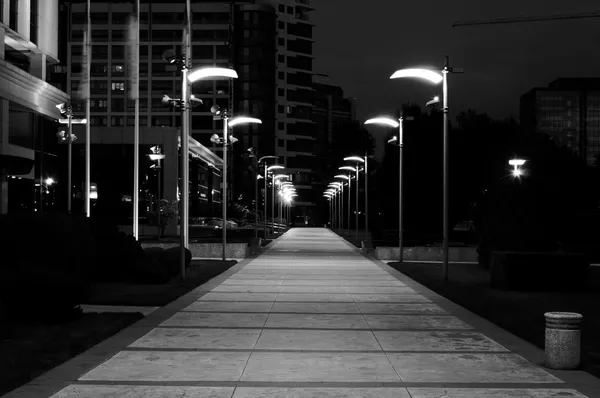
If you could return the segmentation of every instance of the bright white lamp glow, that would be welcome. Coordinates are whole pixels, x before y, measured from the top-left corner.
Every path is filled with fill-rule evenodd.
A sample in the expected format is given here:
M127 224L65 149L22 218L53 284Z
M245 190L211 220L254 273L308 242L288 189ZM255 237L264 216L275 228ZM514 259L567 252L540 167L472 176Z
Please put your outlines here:
M193 72L189 74L188 78L190 82L194 82L198 80L210 78L238 78L237 72L235 70L227 68L210 67L198 69Z
M399 126L399 122L391 118L385 117L376 117L378 118L373 118L366 121L365 125L375 124L380 125L386 125L394 128L398 128Z
M49 186L53 184L54 184L55 180L52 178L48 178L45 180L45 184Z
M289 176L284 174L277 174L279 175L275 175L273 178L276 180L282 178L289 178Z
M159 160L161 160L165 158L165 155L163 154L148 154L149 158L154 161Z
M347 170L351 171L356 172L356 168L349 166L342 166L344 167L339 167L339 170Z
M267 171L269 171L278 169L282 169L286 168L280 165L274 165L269 167L268 166Z
M435 84L440 84L443 80L443 76L439 73L430 70L424 69L402 69L396 71L389 79L404 78L421 78L429 81Z
M526 160L520 159L513 159L509 160L509 165L514 166L523 166L526 162Z
M351 178L345 175L337 175L333 177L335 178L339 178L343 179L348 180Z
M249 117L242 116L238 116L233 118L229 120L228 125L231 127L242 124L262 124L262 122L260 119Z
M350 156L352 157L348 157L344 158L344 161L349 161L360 162L364 163L364 159L360 157L356 156Z

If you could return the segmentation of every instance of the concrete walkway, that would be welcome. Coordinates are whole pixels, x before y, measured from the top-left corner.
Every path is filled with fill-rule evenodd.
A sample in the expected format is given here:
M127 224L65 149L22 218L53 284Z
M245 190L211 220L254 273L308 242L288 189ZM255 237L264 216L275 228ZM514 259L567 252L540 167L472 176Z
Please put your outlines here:
M539 362L543 357L538 350L424 288L381 262L366 259L355 249L326 229L294 229L275 241L263 255L235 266L229 271L169 306L159 309L127 330L8 396L68 398L165 397L173 398L336 397L408 398L600 397L599 380L582 372L550 372L528 361Z

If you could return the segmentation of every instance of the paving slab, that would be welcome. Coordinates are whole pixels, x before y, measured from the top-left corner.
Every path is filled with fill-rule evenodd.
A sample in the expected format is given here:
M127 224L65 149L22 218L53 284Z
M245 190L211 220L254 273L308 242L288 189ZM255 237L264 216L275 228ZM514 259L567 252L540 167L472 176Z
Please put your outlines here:
M255 352L251 356L241 378L242 381L257 381L328 382L400 382L399 377L385 354L363 353L331 353Z
M317 397L322 398L412 398L405 388L267 388L256 388L240 387L235 390L233 398L313 398Z
M387 355L403 381L408 382L468 383L562 383L562 381L540 368L533 365L518 355L512 354L480 354L476 353L460 354L432 353L388 353Z
M332 351L383 351L377 340L371 331L328 330L264 330L255 348L259 349L278 350L309 350Z
M200 329L156 328L141 338L132 343L129 347L150 349L154 348L167 349L202 349L206 350L215 349L238 349L251 350L256 344L261 333L262 329L225 329L221 328L209 329Z
M78 380L89 381L109 381L113 382L132 381L142 382L155 381L200 381L204 380L211 381L237 381L241 376L251 352L182 352L144 351L122 351L83 376Z
M10 394L6 398L142 398L260 398L325 398L517 398L600 397L600 383L580 371L558 372L542 368L539 354L533 359L521 353L532 351L516 338L498 340L497 327L482 323L480 319L380 262L366 257L329 230L316 228L292 229L269 245L259 257L245 259L211 281L163 308L154 311L141 321L107 341Z

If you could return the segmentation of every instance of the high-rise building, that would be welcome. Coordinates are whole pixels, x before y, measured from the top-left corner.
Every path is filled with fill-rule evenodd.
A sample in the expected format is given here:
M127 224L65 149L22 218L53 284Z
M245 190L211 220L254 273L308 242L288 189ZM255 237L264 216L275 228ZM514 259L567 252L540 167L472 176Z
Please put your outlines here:
M40 211L57 203L56 186L65 186L66 181L58 177L64 158L58 158L59 149L56 138L57 122L60 115L56 105L70 101L68 95L47 82L48 73L59 63L58 44L58 0L6 0L0 2L0 214Z
M314 89L312 84L313 44L313 24L310 17L314 8L311 4L311 0L258 0L270 4L276 10L277 20L276 64L277 68L275 97L277 102L276 119L276 153L297 189L299 196L294 204L293 216L307 216L317 203L314 199L312 184L316 162L316 153L311 149L315 147L316 135L315 127L311 114L313 106Z
M566 146L583 159L590 165L596 164L596 159L600 154L600 78L561 78L551 82L547 88L535 88L525 94L521 97L520 118L522 126L527 130L548 134L558 146Z
M312 97L312 24L309 18L311 7L308 0L254 0L216 1L192 2L192 67L212 66L233 67L238 73L239 79L196 82L191 92L203 101L203 105L192 110L191 133L196 143L221 156L221 148L211 143L210 136L222 133L222 121L214 119L209 110L213 104L229 110L234 116L242 114L262 119L262 125L244 125L233 128L233 134L239 141L230 148L231 198L250 207L254 189L253 178L243 155L251 148L260 156L276 155L301 193L296 207L312 207L313 201L303 201L302 189L310 191L315 154L303 151L309 141L314 141L314 124L311 119ZM109 135L109 131L131 131L133 124L133 102L126 98L128 79L126 60L127 21L132 9L132 2L92 0L92 80L91 84L93 137ZM141 0L140 53L140 124L142 131L164 131L178 129L181 123L180 112L165 106L162 101L164 95L177 98L181 90L180 74L166 65L161 56L167 49L181 55L182 31L185 7L185 1ZM69 42L65 66L80 64L85 23L85 0L75 0L70 3L68 30ZM79 70L68 66L68 91L76 94L80 80ZM84 108L75 106L77 113Z

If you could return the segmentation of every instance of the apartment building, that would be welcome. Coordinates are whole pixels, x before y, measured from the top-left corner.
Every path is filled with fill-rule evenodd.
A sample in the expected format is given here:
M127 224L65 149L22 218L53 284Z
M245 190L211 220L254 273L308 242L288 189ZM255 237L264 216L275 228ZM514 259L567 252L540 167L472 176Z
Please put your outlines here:
M38 211L54 206L58 199L56 193L57 186L64 186L65 181L58 178L63 159L58 156L59 150L55 136L59 114L55 105L69 101L69 95L47 82L47 71L58 62L58 0L5 0L0 3L0 214Z
M521 103L520 118L522 126L528 130L543 133L549 135L557 146L566 146L583 159L590 165L595 165L600 154L600 78L559 78L543 88L534 88L521 97Z

